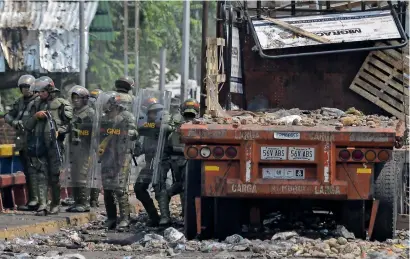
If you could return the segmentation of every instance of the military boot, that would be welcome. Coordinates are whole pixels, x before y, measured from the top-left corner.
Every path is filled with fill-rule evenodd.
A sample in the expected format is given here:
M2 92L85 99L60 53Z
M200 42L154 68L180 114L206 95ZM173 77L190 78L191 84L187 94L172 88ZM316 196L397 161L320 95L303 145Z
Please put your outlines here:
M170 198L167 193L166 190L164 190L160 192L157 199L158 201L160 212L161 214L159 224L161 226L165 226L170 224L171 223L169 207Z
M53 215L58 214L60 209L61 195L61 188L60 184L56 183L53 183L51 187L51 194L52 198L51 201L49 214Z
M117 227L120 230L122 230L129 227L130 217L130 209L128 199L128 194L121 193L121 194L117 196L117 200L119 205L120 217L120 222Z
M18 210L29 211L33 211L37 209L38 205L37 183L36 179L35 174L31 173L33 174L25 174L27 181L28 198L29 198L28 202L24 205L22 205L18 206Z
M106 210L107 215L107 219L105 223L104 222L104 227L109 229L113 229L116 227L117 219L117 208L115 203L114 202L114 195L113 191L109 190L104 190L104 203Z
M72 195L74 199L74 204L73 204L66 209L66 212L72 212L72 211L76 206L76 205L78 202L78 192L79 188L77 187L73 187L72 190Z
M151 227L155 227L158 226L159 220L160 219L156 208L155 207L153 200L152 200L147 191L142 191L138 193L138 196L136 193L137 198L142 204L146 211L148 215L149 219L147 226Z
M40 181L39 180L37 188L38 192L38 197L39 205L37 209L36 215L39 216L46 216L47 214L47 206L48 188L47 183Z
M97 188L92 188L90 192L90 205L92 208L97 207L99 207L99 203L98 201L100 190Z
M78 190L77 196L76 203L74 207L71 211L72 212L88 212L90 211L89 200L89 190L88 188L80 187L82 188L77 188Z

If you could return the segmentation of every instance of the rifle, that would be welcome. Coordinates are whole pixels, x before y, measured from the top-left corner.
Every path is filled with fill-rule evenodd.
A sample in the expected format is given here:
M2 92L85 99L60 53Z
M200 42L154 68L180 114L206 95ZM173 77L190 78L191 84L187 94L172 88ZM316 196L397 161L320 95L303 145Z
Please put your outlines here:
M61 166L63 163L63 157L57 138L57 131L55 127L55 123L52 118L51 114L48 110L46 111L45 112L46 116L49 123L50 131L50 137L55 146L57 150L57 155L59 159Z

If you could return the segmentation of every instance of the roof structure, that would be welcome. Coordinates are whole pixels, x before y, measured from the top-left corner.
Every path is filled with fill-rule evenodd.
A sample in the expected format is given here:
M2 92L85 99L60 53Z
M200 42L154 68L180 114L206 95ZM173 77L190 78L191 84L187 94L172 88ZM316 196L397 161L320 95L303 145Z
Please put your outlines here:
M0 0L0 42L2 53L10 69L15 70L46 72L79 72L80 51L79 46L79 2L75 1L58 1L54 0L44 1L26 1ZM85 1L85 16L86 36L88 36L88 30L97 10L98 5L98 1ZM88 37L86 37L86 60L88 64ZM0 56L0 72L4 72L5 70L1 63L2 58Z

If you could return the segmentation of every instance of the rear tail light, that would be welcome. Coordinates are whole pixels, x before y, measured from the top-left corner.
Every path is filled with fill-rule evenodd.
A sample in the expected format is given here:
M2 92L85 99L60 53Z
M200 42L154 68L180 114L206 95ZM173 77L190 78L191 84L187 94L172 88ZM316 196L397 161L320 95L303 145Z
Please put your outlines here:
M207 158L211 155L211 151L209 147L203 147L200 149L200 153L201 157L206 158Z
M224 155L224 149L221 147L215 147L213 150L213 156L216 158L222 158Z
M225 152L226 156L229 158L233 158L237 156L237 150L233 147L228 147Z
M339 153L339 158L342 160L349 160L350 158L350 152L347 150L341 150Z
M190 158L194 158L198 156L198 149L194 147L189 147L187 150L187 156Z
M390 157L389 152L385 150L383 150L378 153L378 158L379 160L384 162L388 160Z
M354 150L352 153L352 159L358 161L362 160L364 157L364 153L360 150Z
M365 157L367 161L374 161L376 158L376 153L372 150L370 150L366 152Z

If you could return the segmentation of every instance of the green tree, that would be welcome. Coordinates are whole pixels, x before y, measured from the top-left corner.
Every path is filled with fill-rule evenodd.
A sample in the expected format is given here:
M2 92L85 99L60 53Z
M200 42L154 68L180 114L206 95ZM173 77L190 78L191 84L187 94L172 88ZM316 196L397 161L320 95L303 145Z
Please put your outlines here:
M140 22L140 39L139 64L140 86L147 87L151 85L150 79L156 75L156 68L154 62L158 62L160 49L163 47L167 48L167 66L170 70L166 77L170 80L175 73L180 71L181 54L182 46L182 29L183 1L141 1L140 4L142 20ZM124 67L123 57L124 49L123 2L111 1L110 7L115 33L115 40L110 42L98 41L90 39L90 57L88 71L88 79L89 85L100 85L105 90L111 89L116 78L123 75ZM190 63L192 64L195 57L200 57L201 47L201 13L202 3L194 0L191 4L190 47ZM134 41L134 36L130 31L128 35L129 41L129 51L133 51ZM129 74L133 75L133 71L135 66L133 56L129 60ZM215 12L215 3L211 2L210 12ZM130 17L133 17L133 10L129 9ZM133 27L134 21L130 20L129 25Z

